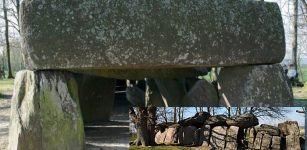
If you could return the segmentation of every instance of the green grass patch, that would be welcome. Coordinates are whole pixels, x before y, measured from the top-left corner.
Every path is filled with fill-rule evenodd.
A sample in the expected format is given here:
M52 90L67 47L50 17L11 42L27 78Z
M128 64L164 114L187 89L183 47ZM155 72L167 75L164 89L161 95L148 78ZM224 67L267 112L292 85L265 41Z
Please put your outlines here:
M13 79L0 79L0 94L7 91L13 91L14 81Z

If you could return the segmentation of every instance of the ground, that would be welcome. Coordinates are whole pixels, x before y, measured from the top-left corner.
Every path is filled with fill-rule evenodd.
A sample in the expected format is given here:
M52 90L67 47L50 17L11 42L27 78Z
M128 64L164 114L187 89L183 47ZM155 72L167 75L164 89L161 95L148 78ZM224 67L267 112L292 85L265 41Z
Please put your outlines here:
M7 149L8 141L8 132L10 113L10 100L12 95L13 89L13 80L9 80L5 79L6 80L0 80L0 149L2 150Z
M301 73L303 74L302 78L305 85L303 88L295 87L293 88L294 98L297 100L307 100L307 65L303 66L301 68Z

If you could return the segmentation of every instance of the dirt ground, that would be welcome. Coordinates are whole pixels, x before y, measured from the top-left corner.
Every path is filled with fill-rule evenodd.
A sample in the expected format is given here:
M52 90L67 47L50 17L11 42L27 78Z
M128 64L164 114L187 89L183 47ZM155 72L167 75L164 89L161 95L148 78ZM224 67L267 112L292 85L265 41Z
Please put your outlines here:
M128 112L124 111L128 111L127 107L116 107L113 112L110 122L99 122L92 124L85 124L86 144L86 149L89 150L127 150L129 147L128 141L129 133L129 121ZM10 113L10 107L11 91L9 91L0 97L0 150L7 150L8 144L8 132Z
M4 95L0 96L0 150L6 150L8 145L8 131L10 116L10 105L11 91L7 91L9 92L5 92Z

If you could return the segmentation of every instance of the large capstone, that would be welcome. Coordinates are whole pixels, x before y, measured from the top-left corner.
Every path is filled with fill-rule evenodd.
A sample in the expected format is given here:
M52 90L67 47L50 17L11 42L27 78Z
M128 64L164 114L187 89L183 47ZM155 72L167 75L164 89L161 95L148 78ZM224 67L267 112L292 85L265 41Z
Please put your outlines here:
M87 75L81 74L76 74L75 76L78 86L78 92L80 103L83 119L84 122L107 121L110 119L111 114L113 106L114 100L115 84L115 80L106 78Z
M274 65L245 66L235 67L226 67L221 69L220 73L218 77L218 81L220 90L221 99L220 101L222 105L231 106L269 106L293 106L293 98L292 89L284 72L282 68L278 63Z
M152 1L132 0L124 1L76 0L72 2L65 0L52 0L48 1L34 0L24 0L21 6L20 19L23 51L26 61L26 67L32 69L73 69L85 72L94 72L105 75L110 69L119 70L124 69L183 68L192 68L200 66L227 66L248 64L279 63L285 55L285 39L282 19L278 4L258 1L235 0L206 0L172 1L166 0ZM150 76L150 72L143 75Z
M52 150L56 149L83 150L85 146L83 124L81 113L78 100L78 90L76 81L71 73L56 71L29 71L25 70L17 73L14 85L14 90L11 107L11 116L9 132L9 150Z

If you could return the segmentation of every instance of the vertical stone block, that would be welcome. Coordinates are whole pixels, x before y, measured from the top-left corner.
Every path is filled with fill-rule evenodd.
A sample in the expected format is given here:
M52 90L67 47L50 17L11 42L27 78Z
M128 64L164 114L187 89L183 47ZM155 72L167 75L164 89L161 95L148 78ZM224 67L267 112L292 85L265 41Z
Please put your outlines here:
M268 134L264 134L262 140L261 146L261 150L265 150L270 148L271 140L272 140L272 136Z
M230 126L227 131L226 142L226 148L230 150L236 150L238 145L237 143L237 139L239 128L239 127L234 126Z
M281 148L281 137L277 136L273 136L272 139L272 146L271 144L272 149L276 149L276 150Z
M192 126L188 126L186 127L180 127L178 133L178 140L179 144L184 145L193 145L194 141L194 136L195 132L197 129L196 127Z
M253 148L256 150L260 150L261 148L262 140L264 133L262 132L257 132L256 138L255 139Z
M301 150L299 136L297 135L289 135L287 136L286 137L286 149L289 150Z
M225 140L227 132L227 127L225 126L217 126L212 129L212 131L210 141L210 149L224 149L225 145Z
M246 138L248 139L248 148L253 148L254 147L255 133L255 128L251 127L253 128L248 128L247 130L247 134Z
M220 86L220 92L221 98L220 103L223 105L251 107L260 106L266 107L271 106L277 107L278 106L293 106L293 97L291 85L286 81L288 80L282 68L278 63L274 65L262 65L250 66L232 67L228 67L222 68L218 77L218 82Z
M78 93L80 101L81 110L84 122L106 121L110 118L113 106L114 100L115 84L115 80L113 79L106 78L88 75L82 74L77 74L75 75L78 85Z
M84 137L84 128L79 104L78 91L78 87L73 75L70 73L58 71L29 71L25 70L17 73L14 85L14 94L13 92L11 115L9 134L9 150L53 150L58 149L79 150L83 150L85 146Z
M210 138L210 131L211 133L210 129L211 129L210 125L204 125L201 129L200 139L199 141L199 145L205 146L209 146Z
M177 143L177 138L179 135L177 137L177 128L173 127L170 127L165 130L166 134L165 137L164 144L168 145Z
M164 131L164 132L158 131L155 136L155 140L156 144L163 144L166 136L166 131Z

